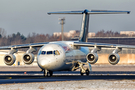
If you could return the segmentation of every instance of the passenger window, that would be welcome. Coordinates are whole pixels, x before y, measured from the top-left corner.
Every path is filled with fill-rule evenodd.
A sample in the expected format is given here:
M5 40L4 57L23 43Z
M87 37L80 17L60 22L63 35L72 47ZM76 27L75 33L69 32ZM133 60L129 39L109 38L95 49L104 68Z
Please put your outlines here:
M47 51L47 54L53 54L53 51Z
M54 51L55 53L55 55L60 55L60 54L58 50Z
M41 54L44 54L42 55L46 54L46 51L42 51Z

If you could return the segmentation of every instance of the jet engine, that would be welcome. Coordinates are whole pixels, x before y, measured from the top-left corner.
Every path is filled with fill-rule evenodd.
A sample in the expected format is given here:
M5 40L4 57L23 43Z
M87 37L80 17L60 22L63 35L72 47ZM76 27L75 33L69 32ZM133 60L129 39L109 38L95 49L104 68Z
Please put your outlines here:
M15 63L16 59L15 55L11 54L6 54L4 57L4 63L7 65L13 65Z
M89 53L86 57L87 61L91 64L93 64L97 62L98 58L98 54L96 53Z
M108 60L110 64L114 65L118 63L120 59L120 57L118 53L119 52L123 49L121 48L116 47L116 49L112 52L113 53L109 55Z
M91 53L87 54L86 58L89 63L91 64L95 64L97 62L98 58L97 50L98 51L102 50L101 49L101 47L99 47L95 46L93 49L92 51L91 49Z
M30 47L25 54L24 54L22 58L23 58L23 62L26 64L30 64L33 63L34 59L34 55L31 53L37 50L36 49L30 46Z
M25 53L23 56L23 61L25 64L29 64L33 63L34 59L34 55L31 53Z
M110 53L108 60L110 64L114 65L118 63L120 59L120 56L116 53L112 53L111 55Z

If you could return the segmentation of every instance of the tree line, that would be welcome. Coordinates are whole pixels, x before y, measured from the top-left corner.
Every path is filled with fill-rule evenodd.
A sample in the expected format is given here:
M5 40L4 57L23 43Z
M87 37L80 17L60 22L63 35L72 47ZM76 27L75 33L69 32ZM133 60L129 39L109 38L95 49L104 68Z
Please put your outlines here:
M10 35L2 37L1 37L0 38L0 46L12 45L23 44L32 43L45 42L56 41L60 40L59 37L54 37L53 35L45 34L39 34L33 33L28 35L27 37L22 34L19 32L15 33L17 34L14 33ZM1 35L0 33L0 37Z
M94 37L129 37L129 35L124 34L120 34L120 33L116 31L117 32L111 31L113 30L108 31L100 30L102 31L98 31L95 35ZM135 37L135 35L132 35L132 37Z
M6 35L6 34L5 30L1 29L0 30L0 46L14 45L21 44L33 43L44 42L59 41L61 41L61 36L55 36L47 34L38 34L36 33L28 34L28 36L25 36L19 32L11 34L12 35ZM95 35L95 37L129 37L126 35L120 35L120 33L118 32L108 31L100 30L102 31L98 31ZM70 38L66 37L64 37L64 40L71 40L71 36Z

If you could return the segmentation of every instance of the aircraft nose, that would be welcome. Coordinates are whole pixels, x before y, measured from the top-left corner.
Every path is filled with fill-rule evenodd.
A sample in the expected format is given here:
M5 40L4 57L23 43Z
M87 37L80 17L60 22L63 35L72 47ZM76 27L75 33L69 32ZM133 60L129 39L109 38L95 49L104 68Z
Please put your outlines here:
M46 64L47 66L47 60L40 60L39 64L41 67L45 67Z
M47 68L46 69L49 67L50 61L49 62L48 58L46 58L38 60L38 64L40 68L41 67L43 69Z
M64 59L62 58L58 58L50 57L46 58L44 57L45 58L40 58L37 60L38 66L42 69L53 70L51 71L55 70L59 70L64 64L64 60L63 62Z

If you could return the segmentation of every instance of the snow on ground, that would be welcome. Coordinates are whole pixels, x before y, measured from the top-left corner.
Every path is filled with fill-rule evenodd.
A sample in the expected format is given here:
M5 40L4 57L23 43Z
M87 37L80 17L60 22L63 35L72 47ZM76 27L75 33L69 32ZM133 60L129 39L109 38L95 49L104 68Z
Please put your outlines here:
M84 80L82 81L64 81L52 82L48 82L32 83L26 83L10 84L1 84L0 86L0 90L134 90L135 88L135 80Z

